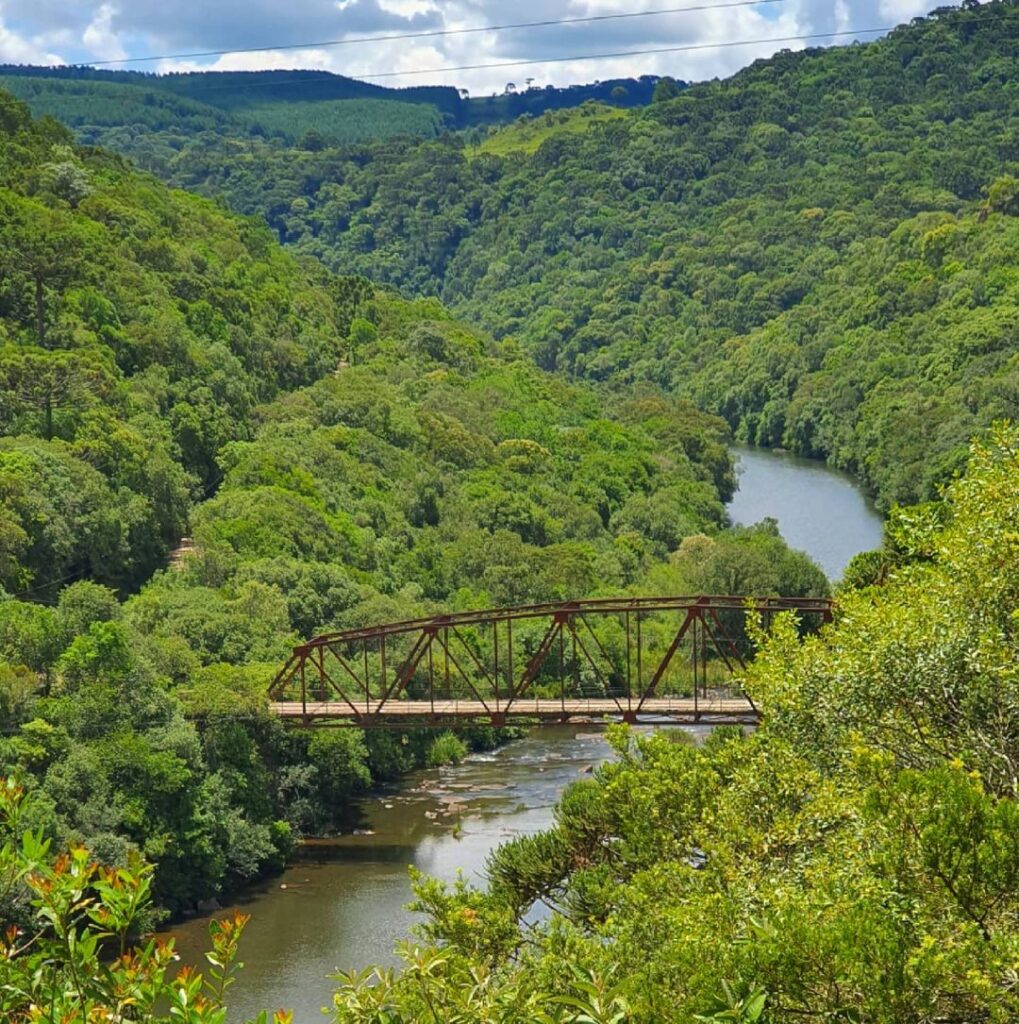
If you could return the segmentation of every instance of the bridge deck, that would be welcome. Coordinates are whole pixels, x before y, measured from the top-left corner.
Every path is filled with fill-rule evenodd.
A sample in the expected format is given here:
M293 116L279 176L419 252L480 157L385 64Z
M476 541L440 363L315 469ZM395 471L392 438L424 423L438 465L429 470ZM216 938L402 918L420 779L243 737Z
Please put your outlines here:
M508 707L504 703L459 700L362 702L359 706L341 701L278 702L271 704L270 711L282 719L296 723L326 723L357 725L446 725L471 722L509 724L528 719L546 721L567 721L574 718L627 719L669 719L681 722L697 721L751 723L757 720L757 712L745 698L710 696L695 698L647 698L640 707L635 700L629 713L626 699L518 699Z

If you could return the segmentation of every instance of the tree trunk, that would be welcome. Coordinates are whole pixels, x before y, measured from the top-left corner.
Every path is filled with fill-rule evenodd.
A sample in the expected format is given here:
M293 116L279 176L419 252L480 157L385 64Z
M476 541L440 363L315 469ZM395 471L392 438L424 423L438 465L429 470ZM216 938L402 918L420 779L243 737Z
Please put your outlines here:
M35 287L35 305L36 327L39 347L45 347L45 315L44 292L44 281L41 274L34 275Z

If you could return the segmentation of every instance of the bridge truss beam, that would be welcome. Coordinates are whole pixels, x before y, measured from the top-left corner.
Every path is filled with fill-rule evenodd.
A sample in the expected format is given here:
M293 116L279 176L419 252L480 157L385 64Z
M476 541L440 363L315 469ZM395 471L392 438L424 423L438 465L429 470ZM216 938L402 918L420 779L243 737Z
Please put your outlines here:
M753 613L767 630L778 613L794 613L805 631L832 620L831 600L700 595L695 597L652 597L587 600L460 613L324 634L296 647L268 690L272 710L285 721L300 725L349 725L363 728L487 724L498 726L525 721L567 721L578 717L636 722L650 717L679 722L756 720L757 709L742 688L742 677L752 653L747 619Z

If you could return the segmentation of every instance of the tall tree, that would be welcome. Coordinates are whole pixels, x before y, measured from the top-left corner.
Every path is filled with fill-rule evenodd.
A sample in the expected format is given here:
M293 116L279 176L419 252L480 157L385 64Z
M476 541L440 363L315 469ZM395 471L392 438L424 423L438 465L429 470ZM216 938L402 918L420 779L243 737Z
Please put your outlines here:
M31 317L37 344L41 347L48 346L47 325L51 314L46 301L53 291L67 288L83 271L86 259L99 243L99 226L73 217L61 210L48 207L29 199L0 193L0 288L12 291L14 304L18 306L17 293L28 286L31 296Z

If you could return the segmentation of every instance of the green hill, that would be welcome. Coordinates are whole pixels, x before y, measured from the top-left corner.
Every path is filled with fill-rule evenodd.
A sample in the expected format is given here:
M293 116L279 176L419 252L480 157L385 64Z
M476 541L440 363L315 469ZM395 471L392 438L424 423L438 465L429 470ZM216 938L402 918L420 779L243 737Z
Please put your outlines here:
M338 1019L363 1024L378 1022L380 1005L392 1021L475 1020L635 1024L794 1024L798 1021L1011 1021L1019 1016L1019 998L1012 980L1019 909L1019 804L1016 800L1017 715L1015 602L1019 593L1019 432L998 431L974 449L968 475L951 486L941 527L911 516L898 525L918 556L882 586L841 595L834 626L802 642L785 622L752 667L747 685L766 714L753 734L716 728L704 742L682 742L673 731L611 733L616 757L565 789L547 829L507 839L489 858L483 884L417 879L417 907L428 914L416 940L401 949L402 970L354 971L340 975L333 1002ZM542 921L532 920L535 901L548 908Z
M98 145L120 142L127 149L125 140L156 135L179 146L207 132L210 141L223 138L272 137L284 142L348 143L396 135L437 136L446 122L435 103L372 97L301 99L297 93L282 90L286 100L280 100L278 90L231 86L215 81L207 88L184 88L182 83L171 84L150 76L104 79L86 79L0 74L0 87L27 103L37 116L48 115L74 128L80 141ZM394 94L394 90L379 90L384 96Z
M969 436L996 416L1015 414L1014 297L1002 262L1015 229L1008 176L1019 174L1015 125L1019 109L1010 69L1019 49L1019 9L1009 0L937 12L870 44L776 55L728 79L694 86L671 101L585 123L579 114L545 116L485 140L392 141L313 154L278 151L263 145L220 155L190 146L151 166L174 183L223 197L238 211L261 214L294 249L414 294L434 294L499 337L515 336L542 367L616 383L651 381L724 416L741 439L823 456L863 477L884 504L928 498L960 462Z
M503 124L520 117L577 106L595 99L620 109L648 104L657 78L615 80L566 88L527 89L498 96L470 99L452 87L419 86L390 88L320 71L192 72L165 75L75 67L58 68L0 65L0 87L26 102L36 116L48 115L74 128L81 142L110 147L138 159L144 166L153 148L168 156L188 144L214 145L219 138L264 137L312 148L400 136L433 137L451 128Z
M504 739L490 728L433 738L422 731L288 730L266 713L265 686L290 646L309 633L456 609L620 591L826 593L820 570L785 546L772 525L726 530L730 435L825 457L860 474L885 502L944 499L890 511L884 549L851 565L832 624L809 638L780 616L745 681L763 716L756 731L716 729L700 743L615 731L616 758L566 789L545 831L514 837L490 856L485 887L416 880L422 926L404 969L338 975L333 1009L344 1022L479 1020L582 1024L1007 1022L1019 1019L1019 454L1015 426L983 427L1019 410L1019 0L941 10L873 44L781 55L643 110L546 111L494 133L328 145L320 134L291 147L257 135L264 95L289 79L228 77L219 104L203 103L189 75L149 103L146 80L79 72L69 93L43 83L36 99L110 119L84 136L111 139L172 182L225 199L238 211L164 185L0 92L0 771L0 958L0 1017L153 1015L166 995L179 1019L218 1022L239 921L218 927L208 999L187 973L168 988L170 950L99 958L152 924L144 854L156 906L179 912L281 867L298 835L334 829L351 799L375 782ZM345 117L343 103L393 103L321 78L293 109ZM96 875L90 859L121 869Z

